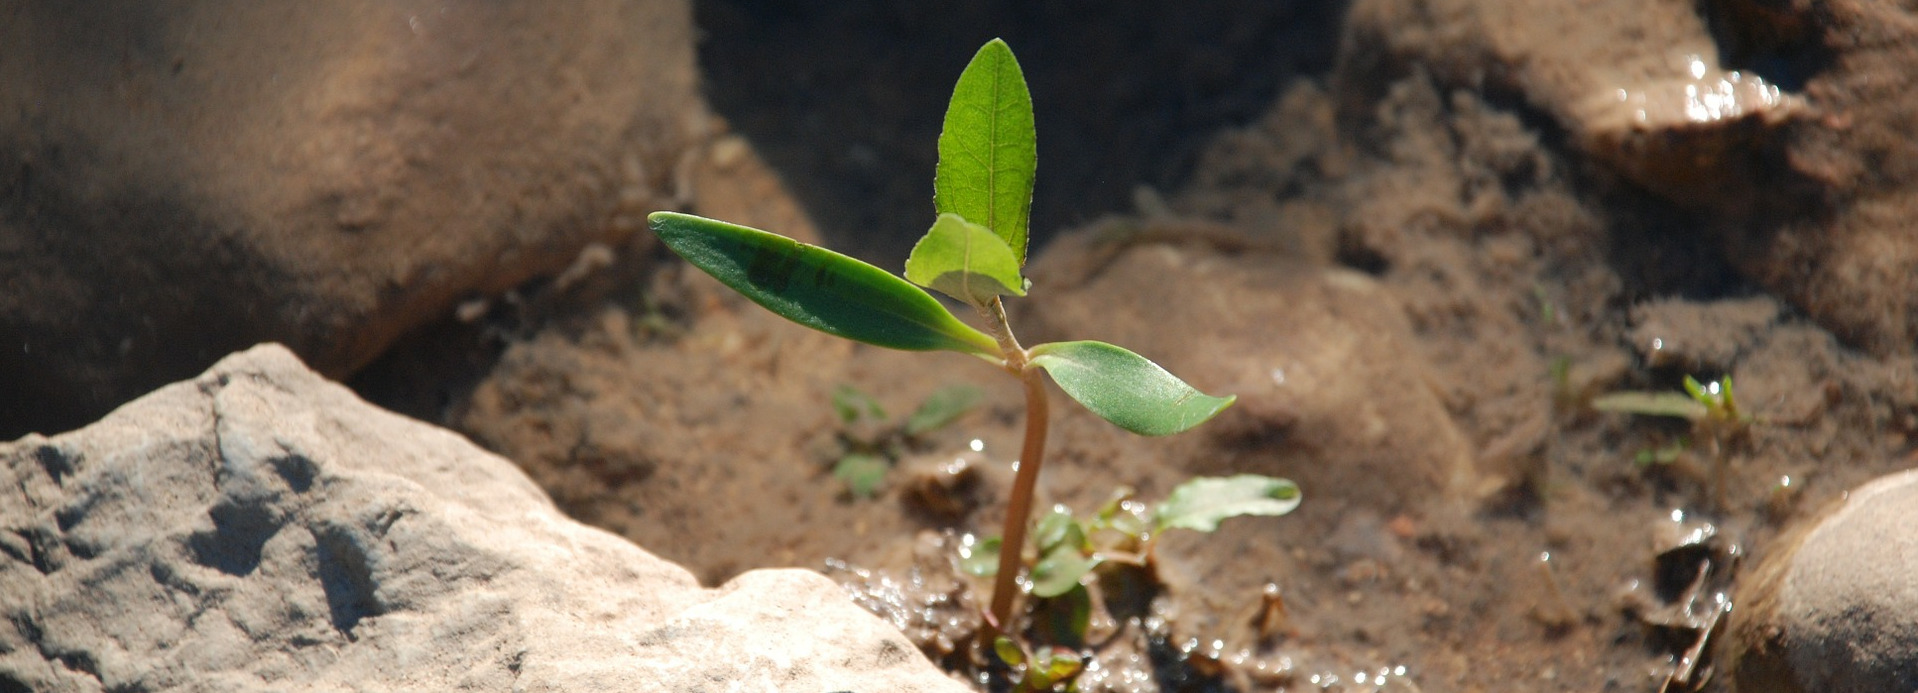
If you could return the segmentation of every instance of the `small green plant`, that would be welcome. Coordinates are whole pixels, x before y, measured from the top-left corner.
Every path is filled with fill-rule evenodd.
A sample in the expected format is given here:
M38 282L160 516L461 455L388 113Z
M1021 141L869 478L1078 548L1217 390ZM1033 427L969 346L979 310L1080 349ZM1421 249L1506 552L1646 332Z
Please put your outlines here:
M1594 398L1592 408L1602 411L1682 419L1692 422L1694 438L1708 442L1707 453L1713 462L1713 503L1720 506L1724 501L1724 482L1729 446L1745 437L1755 419L1740 408L1734 394L1732 379L1728 374L1715 381L1702 382L1687 374L1682 382L1683 392L1658 392L1636 391L1617 392ZM1690 443L1686 438L1681 437L1671 443L1639 451L1634 460L1642 467L1657 464L1669 464L1679 459Z
M1206 395L1145 358L1117 346L1097 341L1068 341L1022 347L1007 321L1003 298L1025 296L1030 283L1021 275L1027 257L1029 212L1036 169L1036 145L1030 96L1021 70L1007 44L995 39L980 49L959 78L946 113L934 183L936 219L906 260L904 279L844 255L767 232L685 214L658 212L649 216L650 226L666 245L695 266L773 312L808 327L876 346L915 351L952 351L975 356L1019 380L1025 391L1026 427L1002 536L1006 546L1023 547L1048 430L1048 393L1041 372L1091 412L1128 431L1152 437L1179 433L1206 421L1233 403L1235 398ZM999 554L987 624L996 633L1008 632L1023 551ZM1296 503L1297 487L1258 477L1233 477L1260 481L1222 481L1193 493L1266 494L1282 503ZM983 332L960 320L921 287L931 288L972 307L986 326ZM1031 671L1064 672L1064 665L1021 652ZM1043 557L1033 570L1036 578L1047 565Z
M842 385L832 394L832 405L843 427L838 436L841 449L833 468L833 476L846 484L848 492L855 498L870 498L875 494L889 470L927 434L947 426L977 406L983 394L976 388L966 385L947 386L929 395L911 415L901 420L891 420L882 405L871 396L849 385Z

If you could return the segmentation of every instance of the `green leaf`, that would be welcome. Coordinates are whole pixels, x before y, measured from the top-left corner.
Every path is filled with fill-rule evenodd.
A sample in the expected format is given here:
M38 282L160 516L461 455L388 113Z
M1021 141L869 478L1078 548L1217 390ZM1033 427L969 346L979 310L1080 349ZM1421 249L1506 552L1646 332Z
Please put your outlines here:
M1207 420L1234 402L1235 396L1215 397L1205 395L1151 361L1117 346L1097 341L1045 343L1031 349L1032 363L1046 370L1066 393L1094 413L1126 430L1144 435L1159 436L1183 432Z
M832 406L843 424L851 424L866 416L876 420L883 420L886 416L884 409L878 401L870 395L850 385L840 384L831 395Z
M1216 530L1219 522L1229 518L1248 515L1275 516L1287 514L1300 505L1301 495L1298 486L1289 480L1257 475L1237 475L1229 477L1202 477L1192 479L1178 486L1156 510L1156 524L1160 529L1179 528L1208 532Z
M1047 552L1031 570L1032 594L1044 598L1057 597L1079 586L1080 579L1097 565L1097 560L1087 555L1077 545L1066 544L1058 546Z
M1680 418L1695 420L1704 418L1708 414L1706 406L1684 393L1631 391L1607 394L1593 399L1591 406L1600 411Z
M648 216L651 227L664 243L686 260L757 303L789 320L830 334L883 347L915 351L950 350L992 357L999 353L994 339L958 320L931 295L904 280L871 265L834 252L760 230L695 216L668 212L656 212Z
M1029 675L1034 678L1038 688L1043 689L1075 678L1082 670L1084 661L1080 653L1069 648L1051 646L1035 655L1035 665Z
M942 213L926 235L914 247L905 265L905 277L912 282L941 292L972 305L984 307L995 297L1006 295L1025 296L1024 281L1020 274L1020 261L1004 241L981 225L972 223L954 214Z
M1086 544L1085 530L1064 505L1055 505L1053 509L1041 518L1035 526L1032 535L1033 544L1041 554L1049 553L1057 548L1065 546L1083 548Z
M1010 48L1002 40L994 39L981 48L963 72L954 88L938 143L939 158L935 178L935 208L938 213L952 213L984 226L1000 237L1023 266L1026 257L1029 216L1036 170L1036 141L1031 98L1022 72Z
M988 577L996 575L1001 547L1004 541L999 537L991 537L979 541L973 545L960 547L960 569L967 574L979 577Z
M994 652L1003 662L1012 667L1018 667L1026 662L1026 658L1022 649L1008 637L1000 636L993 641Z
M905 425L906 435L916 436L945 427L977 406L983 395L978 388L966 385L953 385L936 391L925 399L910 416Z
M883 481L888 470L888 466L885 460L877 456L860 454L850 454L840 458L833 471L833 476L844 482L852 495L859 498L871 498Z

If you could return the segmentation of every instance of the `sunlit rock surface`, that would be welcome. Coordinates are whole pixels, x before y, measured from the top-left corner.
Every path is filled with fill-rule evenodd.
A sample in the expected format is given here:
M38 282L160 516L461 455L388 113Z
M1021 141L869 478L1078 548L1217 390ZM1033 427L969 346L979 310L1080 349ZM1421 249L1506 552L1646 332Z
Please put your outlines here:
M615 536L568 520L511 462L480 450L455 434L377 409L307 369L283 347L269 344L229 357L195 380L166 386L78 432L0 444L0 690L453 690L658 691L790 690L965 691L930 666L901 635L858 608L824 576L797 570L753 571L708 591L688 572Z

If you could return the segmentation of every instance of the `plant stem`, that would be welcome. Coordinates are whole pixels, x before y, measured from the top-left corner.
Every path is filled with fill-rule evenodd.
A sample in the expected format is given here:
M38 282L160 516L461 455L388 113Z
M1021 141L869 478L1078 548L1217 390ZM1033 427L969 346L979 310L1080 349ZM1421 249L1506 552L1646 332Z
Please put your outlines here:
M1048 425L1048 394L1039 369L1029 367L1020 374L1026 393L1027 416L1025 435L1012 491L1009 497L1002 538L1001 549L989 615L991 627L1003 633L1010 624L1013 601L1018 591L1017 580L1022 564L1023 550L1036 484L1043 457Z

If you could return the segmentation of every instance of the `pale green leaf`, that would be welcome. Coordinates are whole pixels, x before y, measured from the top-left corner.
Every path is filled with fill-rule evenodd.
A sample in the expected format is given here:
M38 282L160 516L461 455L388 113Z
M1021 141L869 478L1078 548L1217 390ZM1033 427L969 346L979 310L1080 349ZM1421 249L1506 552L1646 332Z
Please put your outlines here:
M1097 559L1087 555L1076 546L1061 545L1046 553L1031 570L1032 594L1038 597L1049 598L1064 594L1079 585L1081 579L1097 565Z
M850 493L856 498L871 498L882 483L888 470L888 466L885 460L876 456L860 454L850 454L840 458L833 471L833 476L845 483Z
M850 385L840 384L831 395L832 406L843 424L852 424L865 416L875 420L883 420L886 416L883 406L872 396Z
M1179 528L1208 532L1216 530L1219 522L1229 518L1248 515L1273 516L1288 514L1300 504L1301 496L1299 488L1290 480L1256 475L1237 475L1229 477L1202 477L1192 479L1178 486L1156 510L1156 524L1160 529Z
M1020 273L1020 262L1003 240L984 227L970 222L955 214L942 213L928 232L913 248L905 267L905 277L909 280L975 306L986 306L994 297L1006 295L1025 296L1025 282Z
M1627 391L1608 394L1595 398L1590 406L1600 411L1680 418L1695 420L1704 418L1708 412L1706 406L1684 393L1668 392Z
M945 427L977 406L983 395L978 388L966 385L953 385L935 391L911 414L905 425L905 432L909 435L921 435Z
M1204 422L1234 402L1235 396L1215 397L1206 395L1147 359L1117 346L1097 341L1043 343L1031 350L1033 364L1045 369L1066 393L1094 413L1126 430L1144 435L1157 436L1179 433Z
M954 88L938 143L939 158L935 178L935 210L940 213L952 213L984 226L1000 237L1023 266L1026 257L1029 216L1036 170L1036 142L1031 98L1022 72L1010 48L1002 40L994 39L980 49L963 72Z
M651 227L666 245L694 265L755 302L792 321L834 335L879 346L905 350L950 350L989 356L999 353L995 340L957 319L929 294L901 278L853 258L764 231L686 214L657 212L648 216Z
M971 546L963 546L960 550L960 569L967 574L979 577L988 577L996 575L1003 541L1000 537L991 537L979 541Z

